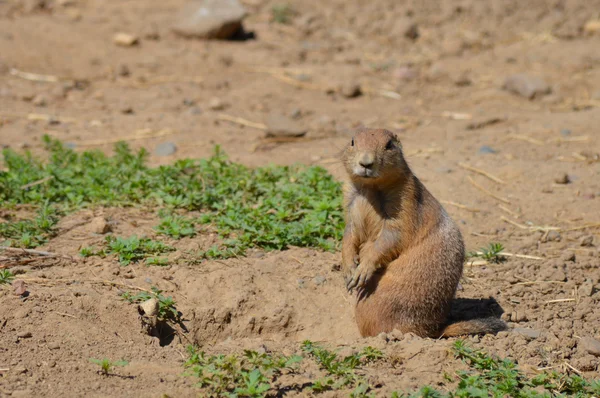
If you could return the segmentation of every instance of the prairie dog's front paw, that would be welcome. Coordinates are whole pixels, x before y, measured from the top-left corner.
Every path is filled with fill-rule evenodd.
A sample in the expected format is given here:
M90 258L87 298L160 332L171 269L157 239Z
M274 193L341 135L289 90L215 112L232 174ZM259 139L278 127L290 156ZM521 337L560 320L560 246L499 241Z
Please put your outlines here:
M347 289L351 290L355 288L360 288L364 287L371 278L375 272L377 268L375 265L371 265L363 263L358 266L354 271L349 281L347 281Z

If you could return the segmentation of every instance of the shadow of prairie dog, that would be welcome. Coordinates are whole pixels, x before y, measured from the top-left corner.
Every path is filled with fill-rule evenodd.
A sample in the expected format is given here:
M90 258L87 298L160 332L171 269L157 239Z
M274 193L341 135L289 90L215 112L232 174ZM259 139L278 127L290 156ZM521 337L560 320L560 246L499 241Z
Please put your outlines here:
M462 236L458 228L440 204L411 171L403 156L400 142L394 134L386 130L363 129L358 131L341 156L350 180L345 187L346 228L344 234L342 252L342 268L347 288L358 290L358 299L355 311L357 323L362 336L372 336L395 329L425 337L455 336L469 334L494 333L506 328L505 323L496 318L486 318L447 324L447 318L463 269L465 251Z

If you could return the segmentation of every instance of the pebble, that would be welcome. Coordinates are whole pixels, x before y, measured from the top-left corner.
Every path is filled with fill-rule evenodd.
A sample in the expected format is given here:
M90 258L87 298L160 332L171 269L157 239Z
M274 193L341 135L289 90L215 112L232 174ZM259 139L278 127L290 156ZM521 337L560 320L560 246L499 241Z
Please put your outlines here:
M393 77L397 79L397 80L406 81L411 81L417 78L417 73L414 68L413 68L409 66L403 66L394 70L393 75Z
M19 332L17 335L18 338L30 338L32 337L32 333L28 331L22 331L24 332Z
M511 313L511 318L510 316L511 321L518 323L528 321L528 318L526 314L522 312L517 312L515 311Z
M532 99L546 95L552 92L551 88L542 78L525 74L517 74L506 77L503 87L506 90L526 98Z
M169 156L174 154L177 150L177 146L172 142L163 142L165 143L158 144L155 150L155 154L158 156Z
M511 330L514 332L512 333L516 333L527 338L528 339L535 339L541 336L541 331L535 329L523 328L515 328Z
M242 20L247 16L247 11L238 0L193 0L184 5L172 28L173 32L181 36L188 38L215 39L229 39L242 28Z
M479 154L494 154L498 152L489 146L485 145L483 146L481 146L478 151Z
M565 262L574 262L576 261L576 257L575 253L571 252L566 252L561 256L561 260Z
M118 76L122 77L126 77L130 76L131 73L129 68L127 64L119 64L117 67L117 72Z
M159 307L159 303L157 299L156 298L152 298L144 302L139 305L140 312L145 315L151 317L156 316L158 313Z
M209 102L208 107L209 105L209 109L216 111L220 111L225 109L227 106L228 105L221 100L222 99L216 98L212 98Z
M48 102L46 96L40 94L40 95L35 96L32 100L32 104L39 107L43 107L47 106Z
M549 231L546 237L546 240L544 241L561 241L562 238L561 237L560 233L557 231L552 230L550 231Z
M419 30L418 26L416 22L409 18L405 18L399 20L395 22L394 27L394 32L404 37L414 41L420 36Z
M346 83L341 86L340 89L340 93L346 98L354 98L358 97L362 95L362 91L360 86L359 84L350 82L351 83Z
M130 47L139 44L139 38L136 36L132 34L121 32L117 33L113 36L113 41L116 45L124 47Z
M578 347L579 348L588 353L596 356L600 356L600 341L590 337L584 337L579 340Z
M561 129L560 134L564 136L568 136L572 134L571 130L567 129Z
M594 286L593 281L588 279L588 280L578 287L577 292L580 296L584 296L588 297L592 296L592 295L594 291Z
M56 342L50 342L52 343L48 343L47 347L52 350L55 350L60 349L60 343Z
M313 278L313 282L318 286L323 285L327 280L324 276L320 275L318 275Z
M88 226L89 229L91 233L96 234L105 234L111 231L112 228L104 217L94 217L90 222Z
M564 173L558 177L554 179L554 182L558 184L568 184L570 181L568 174Z
M590 20L586 22L583 28L584 32L590 34L592 34L600 32L600 19L596 20Z
M594 237L593 235L589 235L582 238L581 238L580 242L580 246L585 247L592 247L593 245Z
M305 135L307 131L300 123L280 113L270 113L267 117L265 123L267 127L266 137L301 137Z
M297 282L299 288L304 288L305 286L305 280L303 279L298 279Z

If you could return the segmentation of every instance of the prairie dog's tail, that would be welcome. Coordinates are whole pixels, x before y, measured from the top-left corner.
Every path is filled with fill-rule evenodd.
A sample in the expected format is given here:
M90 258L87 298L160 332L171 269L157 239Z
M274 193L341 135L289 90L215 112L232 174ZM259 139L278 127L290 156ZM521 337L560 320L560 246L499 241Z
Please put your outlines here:
M453 337L457 336L496 333L507 329L505 322L500 319L493 317L476 319L465 321L461 321L447 325L441 332L440 337Z

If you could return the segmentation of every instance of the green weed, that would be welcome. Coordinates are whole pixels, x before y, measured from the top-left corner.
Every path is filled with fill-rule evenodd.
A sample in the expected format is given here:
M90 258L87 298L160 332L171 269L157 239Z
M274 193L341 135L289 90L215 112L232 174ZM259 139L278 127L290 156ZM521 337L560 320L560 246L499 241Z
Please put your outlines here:
M194 222L191 220L176 214L163 214L160 224L155 228L159 234L166 235L175 239L180 239L184 237L192 237L196 235L196 232Z
M206 389L208 396L251 397L264 397L272 387L272 383L284 372L294 372L296 364L303 359L299 356L271 355L250 350L246 350L242 356L232 355L207 355L203 352L198 351L195 347L189 346L188 351L190 357L185 366L189 369L191 374L198 378L200 387Z
M44 203L37 212L36 216L32 219L28 220L23 220L12 222L0 223L0 237L7 239L10 246L24 248L34 248L46 243L48 239L54 235L53 227L58 222L58 214L56 209Z
M135 295L130 292L125 292L120 296L131 303L140 303L148 300L154 298L158 301L158 319L165 321L170 320L176 322L180 322L180 314L176 307L176 303L172 297L162 295L162 291L155 287L151 287L151 292L145 292L143 291Z
M478 257L483 259L491 263L499 263L505 258L501 255L504 250L504 246L499 243L491 243L486 247L482 248L478 251L468 253L467 257L471 258Z
M105 240L106 244L106 249L98 252L93 252L93 255L101 255L112 254L117 255L120 265L129 265L130 263L145 260L147 265L165 265L163 260L159 260L150 256L166 253L175 249L161 242L152 240L144 237L140 238L133 236L126 238L107 236ZM85 248L83 255L90 255L89 248Z
M46 136L44 142L49 158L43 162L32 157L29 153L21 154L7 148L2 153L7 171L0 171L0 207L9 207L18 203L41 205L52 203L56 211L63 213L94 205L115 206L132 206L139 205L202 212L199 222L219 233L222 243L200 254L205 258L242 256L248 248L259 247L268 250L282 250L291 246L314 247L329 250L336 249L343 232L341 186L323 168L300 166L271 166L253 169L229 161L217 146L211 158L199 160L183 159L172 164L153 168L147 166L147 152L143 149L134 154L125 143L116 144L114 156L108 156L99 151L76 152ZM24 233L29 233L21 243L11 241L11 244L33 246L43 243L52 231L29 227L36 221L30 220L23 225L11 226L0 224L0 236L13 239L21 239ZM190 224L177 218L159 224L159 232L174 237L191 234ZM36 180L44 183L21 189Z
M100 370L102 374L108 376L112 368L116 367L120 367L128 365L128 362L123 360L117 361L112 361L106 358L102 359L98 359L90 358L89 361L99 366L100 366L101 370Z
M3 284L11 284L14 279L14 274L9 270L0 270L0 285Z

